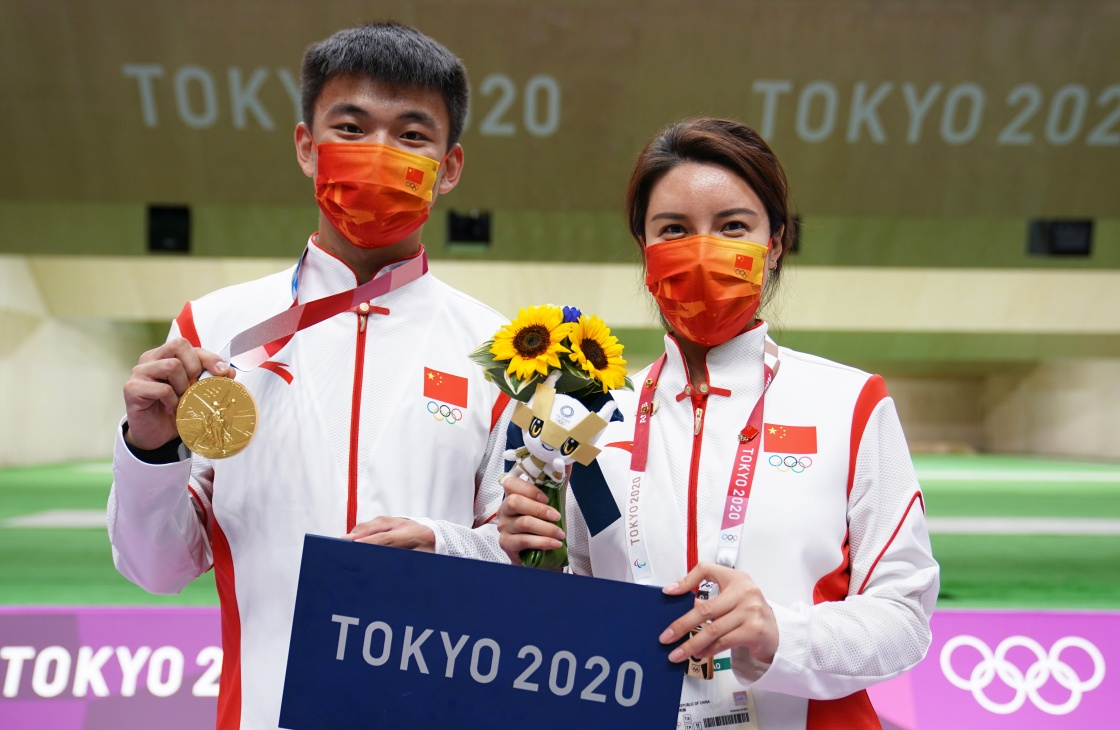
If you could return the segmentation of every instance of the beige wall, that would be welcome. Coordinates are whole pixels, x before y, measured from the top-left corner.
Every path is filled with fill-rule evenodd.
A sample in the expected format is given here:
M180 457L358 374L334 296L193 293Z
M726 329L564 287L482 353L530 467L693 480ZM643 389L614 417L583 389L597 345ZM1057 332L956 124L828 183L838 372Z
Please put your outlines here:
M888 374L885 378L889 391L896 404L911 450L918 452L967 452L983 450L985 443L983 411L981 401L985 381L984 377L893 377Z
M1120 358L1050 361L1036 353L1007 363L1008 354L965 348L954 358L954 338L1046 337L1115 338L1120 330L1120 272L952 272L933 270L814 267L791 278L781 298L779 316L786 337L811 331L835 333L836 341L849 343L845 354L814 346L804 349L860 364L854 354L885 332L908 332L903 348L878 345L881 364L866 367L885 375L912 445L917 449L967 449L1120 458ZM160 342L183 301L212 289L283 268L289 261L149 258L0 256L0 447L0 467L109 456L113 431L122 411L121 386L140 353ZM643 334L657 347L651 310L634 266L590 266L437 261L432 268L439 277L511 315L519 305L548 301L578 303L616 327ZM961 369L961 358L989 358Z
M1120 459L1120 358L1044 362L1024 372L995 375L987 379L983 394L985 446L991 451L1022 452Z

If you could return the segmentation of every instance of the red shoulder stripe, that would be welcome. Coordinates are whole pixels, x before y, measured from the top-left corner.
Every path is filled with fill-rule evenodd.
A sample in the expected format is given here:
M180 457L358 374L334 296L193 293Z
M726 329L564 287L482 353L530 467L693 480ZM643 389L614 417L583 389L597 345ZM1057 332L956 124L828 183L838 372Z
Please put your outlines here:
M851 431L849 469L847 484L847 492L849 497L853 486L859 447L867 424L875 408L888 394L884 381L879 375L872 375L865 384L857 399L853 414Z
M181 336L186 339L195 347L201 347L200 341L193 318L192 304L188 300L175 320Z
M924 514L924 500L920 491L913 495L907 507L886 544L880 552L873 563L857 594L862 594L870 580L875 568L899 532L915 502L919 503Z
M511 399L510 396L504 393L499 393L498 397L495 401L492 411L490 431L493 431L504 411Z

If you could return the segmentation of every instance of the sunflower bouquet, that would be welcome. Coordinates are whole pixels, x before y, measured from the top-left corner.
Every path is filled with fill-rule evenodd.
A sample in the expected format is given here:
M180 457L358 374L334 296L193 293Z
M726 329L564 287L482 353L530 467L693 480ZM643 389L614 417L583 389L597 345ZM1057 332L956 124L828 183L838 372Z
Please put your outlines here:
M518 403L511 420L509 442L522 441L522 446L505 451L505 459L514 465L507 473L534 483L549 497L549 504L561 514L556 524L563 530L568 467L575 461L587 466L600 451L594 445L616 410L615 402L603 396L611 389L633 389L626 373L622 346L599 317L583 314L576 308L547 305L521 308L517 317L471 354L471 359L485 369L486 377ZM526 550L520 555L523 565L561 570L567 563L566 544L554 550ZM589 410L605 400L597 412Z

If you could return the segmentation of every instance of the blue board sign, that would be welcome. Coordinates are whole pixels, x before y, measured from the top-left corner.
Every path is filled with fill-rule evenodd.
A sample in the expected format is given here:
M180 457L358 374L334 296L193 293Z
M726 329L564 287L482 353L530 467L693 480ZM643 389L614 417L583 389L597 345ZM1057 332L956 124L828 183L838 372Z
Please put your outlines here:
M582 728L675 728L683 675L683 666L668 662L669 648L658 643L659 633L691 607L692 595L666 597L658 588L526 569L308 535L305 539L279 725L292 730L368 727L403 728Z

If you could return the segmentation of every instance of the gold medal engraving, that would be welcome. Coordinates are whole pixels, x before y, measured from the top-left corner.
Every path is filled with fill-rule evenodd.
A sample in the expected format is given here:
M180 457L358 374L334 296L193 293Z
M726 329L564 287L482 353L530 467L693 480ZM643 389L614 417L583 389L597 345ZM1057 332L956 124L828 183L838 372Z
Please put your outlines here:
M178 404L176 422L179 435L190 450L206 458L217 459L233 456L242 451L252 439L257 423L256 405L249 391L241 384L227 377L210 377L196 381L185 391Z

